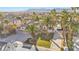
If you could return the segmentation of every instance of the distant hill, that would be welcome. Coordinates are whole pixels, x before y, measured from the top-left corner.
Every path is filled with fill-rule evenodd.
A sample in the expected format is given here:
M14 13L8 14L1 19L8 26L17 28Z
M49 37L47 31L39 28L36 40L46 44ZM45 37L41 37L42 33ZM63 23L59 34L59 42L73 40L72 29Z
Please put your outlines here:
M26 10L29 12L47 12L51 11L51 9L47 9L41 8L43 9L32 9Z
M72 8L33 8L26 10L29 12L50 12L51 10L56 9L57 12L64 10L62 9L70 10Z
M50 7L52 8L43 7L41 8L37 7L35 8L30 8L26 10L18 11L6 12L5 11L2 13L6 13L17 14L21 14L33 12L40 12L38 13L43 12L49 12L54 9L56 9L57 12L60 12L64 9L69 10L71 13L71 8L68 8L64 7L66 8L62 7L55 7L57 8Z

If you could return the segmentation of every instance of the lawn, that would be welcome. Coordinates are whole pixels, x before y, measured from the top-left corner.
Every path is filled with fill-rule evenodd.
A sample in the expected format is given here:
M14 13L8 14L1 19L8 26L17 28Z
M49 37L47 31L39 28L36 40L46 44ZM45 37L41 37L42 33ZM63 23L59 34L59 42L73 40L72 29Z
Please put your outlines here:
M47 40L42 40L44 39L39 38L37 42L37 45L42 47L49 48L50 48L51 44L51 42Z

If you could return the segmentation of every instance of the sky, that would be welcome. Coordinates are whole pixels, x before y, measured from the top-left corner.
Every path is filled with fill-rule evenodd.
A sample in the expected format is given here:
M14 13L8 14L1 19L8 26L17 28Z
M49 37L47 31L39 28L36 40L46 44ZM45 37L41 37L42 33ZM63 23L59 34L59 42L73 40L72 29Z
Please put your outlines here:
M14 11L24 11L30 9L36 9L43 8L48 9L46 8L50 9L48 8L54 8L52 7L0 7L0 11L9 11L7 12Z
M0 11L9 11L7 12L14 11L21 11L28 10L30 8L22 7L0 7Z
M0 4L1 8L2 6L6 7L4 6L15 7L19 7L17 6L22 7L65 7L69 6L67 7L76 6L76 7L79 6L79 0L0 0Z
M55 8L59 9L60 8L61 10L61 7L0 7L0 11L4 12L7 11L9 12L14 11L25 11L29 9L41 9L39 8L51 9ZM66 8L65 6L64 8ZM62 8L63 8L63 7L62 6Z

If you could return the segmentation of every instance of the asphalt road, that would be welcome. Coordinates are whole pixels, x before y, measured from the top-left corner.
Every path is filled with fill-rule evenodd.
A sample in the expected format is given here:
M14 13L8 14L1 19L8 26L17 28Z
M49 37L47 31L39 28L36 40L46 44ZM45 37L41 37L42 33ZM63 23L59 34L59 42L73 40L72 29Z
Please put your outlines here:
M11 42L19 41L23 41L28 40L26 39L31 37L32 36L28 33L26 33L19 31L17 31L17 33L12 35L5 38L0 38L0 41Z

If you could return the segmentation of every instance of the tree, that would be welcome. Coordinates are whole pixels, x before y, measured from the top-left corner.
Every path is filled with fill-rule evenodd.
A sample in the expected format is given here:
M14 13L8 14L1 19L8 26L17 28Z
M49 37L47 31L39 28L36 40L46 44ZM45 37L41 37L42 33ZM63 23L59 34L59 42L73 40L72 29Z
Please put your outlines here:
M8 24L9 22L9 20L4 20L4 23Z
M37 31L37 27L33 24L29 25L28 24L28 28L26 30L31 33L32 37L33 37L32 42L35 47L35 48L38 52L37 46L36 48L36 44L35 33Z
M52 23L52 27L56 25L57 17L57 13L55 9L53 9L52 11L51 9L50 15Z
M34 24L31 25L28 25L28 29L27 27L28 32L30 32L33 38L35 35L36 28Z
M53 36L53 32L52 25L53 27L50 16L48 16L43 19L43 24L47 27L46 31L44 31L46 34L48 38L46 38L50 40L49 37L52 36ZM52 32L51 33L47 30L52 30ZM51 39L52 39L52 38L51 37Z
M3 29L3 24L0 24L0 35Z
M62 46L63 50L65 45L67 42L68 45L66 38L66 25L69 23L67 23L69 20L69 16L68 12L64 9L61 13L61 25L63 33L62 33L64 41L63 44L64 42L63 48ZM66 43L65 43L65 42L66 42Z
M44 20L43 18L43 22L47 27L48 29L48 25L52 24L51 23L49 15L47 18L46 16Z
M73 44L73 38L75 33L78 32L79 28L78 24L79 26L79 23L76 22L76 23L72 21L72 19L71 17L69 24L67 25L68 29L68 33L67 31L66 36L67 40L66 38L67 42L68 50L70 51L74 50L74 44L73 46L74 42ZM77 33L77 35L78 35L78 34Z
M64 42L65 40L69 51L72 51L73 49L73 43L74 45L73 40L73 36L75 35L73 35L76 31L77 33L78 27L78 23L76 23L73 21L74 19L73 15L72 17L73 13L72 15L67 12L68 11L63 10L61 16L62 14L62 19L61 17L62 21L61 19L62 30L63 28L63 32ZM75 15L76 15L76 14L75 13Z
M32 17L33 20L37 20L38 17L34 11Z
M4 14L0 13L0 34L3 29L3 21L2 23L3 19L3 15Z
M1 19L3 19L3 15L4 14L0 13L0 21L4 21Z

